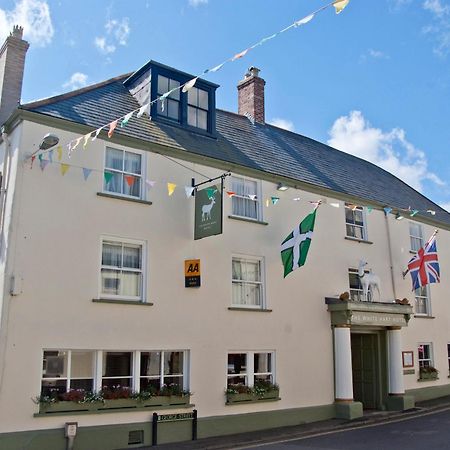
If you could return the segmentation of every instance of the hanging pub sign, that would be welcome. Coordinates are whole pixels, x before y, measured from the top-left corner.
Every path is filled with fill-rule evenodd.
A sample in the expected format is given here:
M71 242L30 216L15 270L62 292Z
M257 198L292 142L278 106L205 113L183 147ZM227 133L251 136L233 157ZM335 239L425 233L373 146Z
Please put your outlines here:
M222 232L222 185L211 185L213 186L196 191L195 198L195 216L194 239L197 240L206 237L221 234Z
M193 260L185 260L185 287L201 287L200 259L195 259Z

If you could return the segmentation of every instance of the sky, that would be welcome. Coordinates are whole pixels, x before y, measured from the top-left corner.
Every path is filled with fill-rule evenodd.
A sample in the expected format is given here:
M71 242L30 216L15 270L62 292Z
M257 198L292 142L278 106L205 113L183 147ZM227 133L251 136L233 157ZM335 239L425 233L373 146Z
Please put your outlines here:
M450 211L450 72L450 0L350 0L349 5L338 16L331 7L318 14L306 24L289 30L204 78L221 86L217 92L217 108L237 112L237 84L251 65L261 69L260 76L266 80L266 121L325 143L381 166ZM59 94L136 70L151 59L195 75L215 66L265 37L269 36L327 4L327 0L136 0L85 1L54 0L0 0L0 39L2 43L15 22L25 27L25 38L29 43L22 96L23 103Z

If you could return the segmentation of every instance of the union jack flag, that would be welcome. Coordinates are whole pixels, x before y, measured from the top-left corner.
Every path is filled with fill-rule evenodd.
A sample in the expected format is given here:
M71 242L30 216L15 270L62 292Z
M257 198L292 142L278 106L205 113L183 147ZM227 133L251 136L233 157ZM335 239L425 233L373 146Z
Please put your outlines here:
M425 246L418 250L417 254L408 262L408 269L412 277L413 291L428 284L440 282L440 269L438 259L436 243L436 231L428 241Z

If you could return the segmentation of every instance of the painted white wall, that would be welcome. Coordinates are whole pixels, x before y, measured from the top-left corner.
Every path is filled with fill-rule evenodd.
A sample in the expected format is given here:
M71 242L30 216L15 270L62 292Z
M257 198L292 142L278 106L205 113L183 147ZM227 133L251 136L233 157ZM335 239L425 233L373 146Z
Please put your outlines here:
M8 271L23 276L23 294L10 298L3 383L0 387L0 432L57 427L70 420L71 416L32 418L38 408L30 400L40 392L43 349L161 350L190 349L190 389L200 417L330 404L334 401L332 329L324 298L348 291L348 267L356 267L363 257L381 280L381 298L386 301L394 300L388 259L385 219L382 211L373 211L368 217L368 237L373 245L346 240L343 201L339 209L324 205L318 211L314 237L306 265L284 279L279 250L281 242L313 207L308 203L324 196L292 189L279 193L274 183L262 182L263 200L275 194L281 198L277 205L263 206L263 218L268 226L229 219L231 200L225 194L223 235L193 241L194 200L185 198L184 185L190 186L192 176L201 181L199 176L155 153L147 153L147 178L158 182L147 194L152 206L97 196L103 185L104 150L110 142L98 139L84 150L80 147L69 160L65 153L62 160L73 167L62 177L59 164L50 164L42 172L36 159L33 169L19 163L16 186L18 191L13 210L10 239L15 245ZM100 242L103 235L141 240L147 243L147 300L154 303L152 307L92 303L99 293ZM228 351L274 350L276 354L276 377L282 401L226 407L224 395ZM270 313L227 310L231 303L231 259L234 254L262 256L265 262L265 292ZM412 319L409 329L402 331L404 350L416 350L417 342L433 342L436 354L443 342L450 341L449 306L446 297L450 281L444 274L441 285L432 287L432 308L436 319ZM399 222L390 217L397 295L412 300L409 279L402 280L401 273L410 257L407 220ZM49 131L57 133L63 144L79 136L25 121L20 145L21 157ZM146 412L76 416L80 426L149 420ZM185 289L184 284L184 259L200 258L202 267L202 286L198 289ZM449 233L443 230L437 238L443 275L449 266ZM214 168L183 162L186 166L212 177L220 175L228 167ZM171 198L167 196L167 181L179 186ZM96 169L85 183L81 167ZM406 388L419 387L415 379L405 377ZM442 356L435 365L445 372L447 363ZM432 227L424 226L424 238L432 233ZM231 190L231 180L227 177L226 187ZM443 376L436 384L446 383Z

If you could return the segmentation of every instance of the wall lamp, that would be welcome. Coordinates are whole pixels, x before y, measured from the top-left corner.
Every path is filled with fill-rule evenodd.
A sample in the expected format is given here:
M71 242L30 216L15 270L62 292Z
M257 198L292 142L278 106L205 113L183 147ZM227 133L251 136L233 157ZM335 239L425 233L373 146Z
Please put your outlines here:
M49 133L44 136L40 145L39 146L39 150L44 150L44 151L58 144L59 140L59 137L53 134Z
M395 219L397 220L401 220L405 218L399 213L397 213Z
M289 189L290 188L286 185L280 182L279 184L278 182L277 189L279 191L285 191Z

